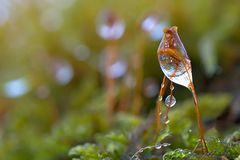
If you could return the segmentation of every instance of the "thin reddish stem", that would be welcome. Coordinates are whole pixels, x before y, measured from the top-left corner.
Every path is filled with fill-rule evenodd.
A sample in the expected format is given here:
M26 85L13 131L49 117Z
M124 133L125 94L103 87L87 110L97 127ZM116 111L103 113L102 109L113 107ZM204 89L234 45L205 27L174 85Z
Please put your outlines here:
M192 92L194 101L195 109L197 117L198 126L200 131L200 142L203 148L202 147L204 153L205 151L207 154L208 150L204 137L204 131L203 127L202 120L198 104L198 101L196 93L194 87L193 83L191 81L190 86L190 88Z
M157 125L156 129L157 133L161 130L161 111L162 113L161 107L162 99L167 87L169 81L164 74L163 80L161 84L159 95L156 105L156 119Z

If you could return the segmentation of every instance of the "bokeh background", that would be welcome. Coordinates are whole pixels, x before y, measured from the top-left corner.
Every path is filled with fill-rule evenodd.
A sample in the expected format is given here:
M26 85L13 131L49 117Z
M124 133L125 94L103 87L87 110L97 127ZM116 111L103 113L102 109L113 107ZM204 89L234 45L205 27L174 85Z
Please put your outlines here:
M169 1L153 0L123 0L119 1L109 0L0 0L0 123L0 159L68 159L68 152L71 147L87 142L95 142L96 134L117 129L117 125L111 125L107 109L108 99L105 67L108 60L107 56L110 52L114 53L113 63L109 66L110 74L110 81L114 83L114 95L113 120L125 124L126 128L140 124L142 119L154 114L155 105L163 75L158 63L156 51L162 36L162 28L169 26L178 26L179 34L192 62L194 84L202 105L203 118L207 128L215 127L220 130L239 128L240 111L240 0L231 0L227 1L219 0L173 0ZM192 105L191 93L184 87L175 85L174 94L177 100L176 108L180 108L184 104Z

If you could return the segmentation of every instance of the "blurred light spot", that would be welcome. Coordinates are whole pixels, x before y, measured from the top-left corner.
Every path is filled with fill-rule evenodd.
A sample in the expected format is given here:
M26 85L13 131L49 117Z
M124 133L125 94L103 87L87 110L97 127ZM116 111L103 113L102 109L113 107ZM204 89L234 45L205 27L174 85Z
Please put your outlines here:
M0 0L0 25L2 25L9 19L10 15L9 16L10 6L10 1L8 0Z
M73 50L74 55L78 60L83 61L87 60L90 56L90 52L89 48L85 45L81 44L81 45L76 46Z
M51 32L58 31L62 25L63 21L62 17L61 17L59 12L57 10L51 9L47 9L49 10L44 10L42 14L41 13L41 18L40 18L42 26L48 31Z
M161 39L163 35L163 31L162 31L166 26L167 28L168 24L166 20L160 20L157 16L153 15L146 17L143 21L141 25L142 30L143 30L148 33L151 39L155 40L159 40Z
M144 95L150 98L155 96L157 95L159 90L159 86L156 79L152 78L146 78L144 81Z
M97 27L97 32L101 38L108 40L115 40L121 38L124 33L125 29L125 25L124 21L117 17L114 13L110 12L105 12L101 14L98 20Z
M141 26L143 30L147 32L151 32L156 24L157 22L155 17L151 16L147 17L147 18L143 20L142 25L143 26Z
M18 97L23 95L27 93L29 89L29 86L27 80L24 78L19 78L21 79L12 80L8 82L4 85L4 91L6 96L12 98Z
M71 65L67 62L63 62L65 63L60 63L57 67L55 73L55 78L57 82L61 85L65 85L71 81L73 77L73 69Z
M38 97L41 99L44 99L48 97L50 93L50 92L47 86L43 85L42 85L38 87L36 92Z
M111 66L108 72L109 75L113 78L118 78L122 77L125 73L127 68L127 65L124 61L120 60L118 61L117 61L113 64Z

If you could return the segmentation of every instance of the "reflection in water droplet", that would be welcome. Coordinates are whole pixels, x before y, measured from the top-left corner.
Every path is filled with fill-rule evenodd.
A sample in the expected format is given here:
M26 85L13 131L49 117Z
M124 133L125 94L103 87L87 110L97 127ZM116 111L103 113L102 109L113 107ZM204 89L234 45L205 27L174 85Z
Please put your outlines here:
M109 12L104 12L99 16L97 24L97 32L103 39L110 40L115 40L121 38L125 30L125 25L124 21L120 19L120 18L115 15L115 13L108 11Z
M167 106L173 107L176 103L176 100L174 96L172 95L173 96L170 95L168 96L167 97L165 100L166 107Z

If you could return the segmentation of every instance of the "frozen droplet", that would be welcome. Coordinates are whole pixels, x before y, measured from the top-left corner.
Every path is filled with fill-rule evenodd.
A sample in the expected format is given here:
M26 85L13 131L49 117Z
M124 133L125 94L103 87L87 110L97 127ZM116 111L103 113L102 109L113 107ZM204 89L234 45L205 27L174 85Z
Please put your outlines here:
M165 103L167 107L172 107L176 104L176 100L174 96L172 95L171 95L167 96L167 98L165 99Z
M123 20L116 16L116 14L112 12L108 11L106 12L104 12L101 14L100 15L97 22L97 32L101 38L108 40L115 40L121 38L124 33L125 29L125 24Z

